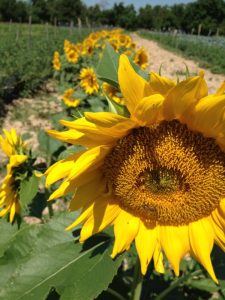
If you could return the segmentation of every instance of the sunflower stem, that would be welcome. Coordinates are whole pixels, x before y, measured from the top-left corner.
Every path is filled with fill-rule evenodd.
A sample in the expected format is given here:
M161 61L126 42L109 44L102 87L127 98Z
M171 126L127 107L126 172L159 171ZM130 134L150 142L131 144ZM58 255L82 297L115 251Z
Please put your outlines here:
M138 257L135 265L134 272L133 282L131 290L131 300L140 300L142 288L142 281L143 277L141 273L140 262Z

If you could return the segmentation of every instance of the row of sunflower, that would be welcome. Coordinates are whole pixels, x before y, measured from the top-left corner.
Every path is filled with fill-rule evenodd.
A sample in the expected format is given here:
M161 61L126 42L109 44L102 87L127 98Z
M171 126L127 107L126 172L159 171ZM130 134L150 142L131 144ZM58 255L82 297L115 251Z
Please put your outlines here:
M135 44L130 36L126 34L120 29L109 31L101 31L92 33L81 43L74 44L66 39L64 42L63 53L55 52L53 58L53 67L55 71L55 77L59 79L59 91L63 93L62 100L67 107L79 107L79 109L83 107L87 110L91 105L91 101L93 98L104 99L103 92L119 104L124 104L124 101L120 92L119 89L106 82L103 82L97 79L96 70L99 61L107 44L111 45L117 53L121 54L123 53L130 57L133 61L143 69L145 69L148 65L148 55L145 49L142 47L136 50Z
M212 299L215 295L220 299L224 299L224 255L214 244L225 250L225 146L224 135L225 81L214 95L209 95L203 72L180 82L161 76L154 72L146 73L147 57L142 47L136 51L132 38L119 30L92 32L82 43L74 44L65 40L63 53L55 52L53 59L54 75L63 94L60 98L64 111L58 126L53 117L52 129L40 134L40 143L47 153L45 162L35 157L29 147L14 130L4 132L0 139L2 149L8 158L5 177L0 188L0 211L2 234L0 245L0 299L69 299L73 300L106 299L164 299L169 295L170 299ZM38 216L41 224L26 224L25 215ZM214 261L215 272L210 258Z

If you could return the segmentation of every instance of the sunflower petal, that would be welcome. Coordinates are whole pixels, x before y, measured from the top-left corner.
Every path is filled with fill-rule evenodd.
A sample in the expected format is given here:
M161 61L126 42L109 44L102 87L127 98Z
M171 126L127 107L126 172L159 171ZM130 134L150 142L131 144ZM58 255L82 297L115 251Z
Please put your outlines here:
M85 112L85 117L88 121L93 123L98 126L109 128L116 125L121 122L127 121L128 119L126 117L109 112Z
M141 271L143 275L147 272L147 269L149 264L151 260L156 246L157 240L157 231L156 227L150 228L146 227L141 221L138 233L135 239L135 243L139 258L140 258L141 267Z
M161 250L161 246L160 246L159 242L157 242L155 250L153 255L154 265L155 270L160 273L164 273L165 271L163 263L163 254Z
M203 74L200 74L200 76L191 77L181 82L171 89L167 95L165 99L164 106L164 115L166 120L170 120L177 119L182 120L185 116L185 120L189 116L187 113L192 110L194 106L198 101L200 99L206 96L208 93L207 85L204 79Z
M74 196L70 203L70 208L69 206L70 211L74 211L85 205L99 196L99 195L104 193L105 185L105 183L102 177L102 174L98 174L96 171L96 177L92 180L84 184L77 188Z
M118 78L120 87L122 94L125 99L125 103L127 107L131 114L132 114L136 106L141 99L149 95L151 90L149 85L146 80L145 80L135 72L129 61L128 57L125 55L121 55L120 57L118 74Z
M172 226L161 226L159 227L160 231L160 239L161 245L165 253L173 268L176 275L177 276L179 276L179 267L180 261L184 255L188 252L189 252L190 248L188 236L188 226L178 226L180 227Z
M216 92L216 95L220 96L218 95L223 95L225 92L225 80L221 85Z
M209 274L216 283L218 283L218 281L215 275L211 261L210 254L212 250L214 241L214 234L212 226L207 218L205 218L189 224L189 234L191 249L193 253L198 260L205 268L208 272Z
M139 219L128 213L123 210L122 209L119 215L116 219L115 218L114 225L115 241L113 249L111 256L113 258L119 253L125 250L129 249L132 242L136 236L138 232L139 226Z
M170 89L174 87L175 85L175 81L169 79L165 77L163 77L158 74L154 72L151 72L150 74L151 78L150 82L150 86L155 92L164 96L170 91Z
M97 169L104 161L105 156L108 154L111 149L111 147L103 146L99 146L89 150L84 153L78 158L74 164L73 168L70 173L68 177L68 180L73 180L81 175L85 172L89 172Z
M92 214L93 213L93 209L94 203L91 203L93 204L89 206L84 208L81 213L79 217L71 224L65 228L66 231L70 230L87 220Z
M141 126L148 126L157 123L163 119L162 115L162 111L164 98L163 96L159 94L155 94L148 97L146 97L141 100L140 100L135 109L133 115L134 118L137 119L137 123Z
M46 187L47 187L59 180L66 177L70 172L76 160L81 156L83 152L79 152L72 155L65 159L59 161L52 165L45 173L46 177L47 175L46 182Z
M199 102L196 106L186 124L193 130L201 132L205 136L214 138L218 140L223 139L220 141L224 141L225 119L225 95L220 96L209 96L202 99ZM223 142L223 143L225 147L225 142Z
M114 221L114 220L118 215L120 211L120 209L118 205L112 204L109 203L109 199L105 198L101 199L99 199L95 204L93 208L93 213L87 220L84 224L81 231L80 238L80 242L82 243L83 242L91 236L103 230Z

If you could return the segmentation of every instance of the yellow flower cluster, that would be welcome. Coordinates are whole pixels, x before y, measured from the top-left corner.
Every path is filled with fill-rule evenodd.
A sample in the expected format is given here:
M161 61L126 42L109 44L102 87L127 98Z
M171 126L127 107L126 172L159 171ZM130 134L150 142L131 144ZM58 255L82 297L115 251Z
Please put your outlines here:
M94 70L93 65L96 65L97 60L102 57L104 48L108 42L118 54L122 53L128 56L135 63L140 66L140 68L145 69L148 65L148 55L143 47L135 50L136 45L130 36L124 33L122 29L116 29L114 30L104 30L90 33L82 42L74 43L68 40L64 40L64 53L61 57L57 51L54 53L53 64L54 69L60 71L67 76L68 72L73 72L70 76L64 78L73 78L67 80L71 85L70 89L65 90L62 98L65 104L70 107L77 107L80 103L80 99L73 98L74 90L74 83L76 80L76 89L82 88L87 95L87 96L96 95L100 90L100 83L97 79L97 75ZM101 89L110 99L124 106L124 101L117 89L109 84L104 83ZM67 67L69 62L69 69Z
M19 135L18 137L14 128L10 131L4 130L5 137L0 135L0 144L2 149L9 159L9 163L7 165L7 173L0 188L0 217L6 216L9 212L9 220L12 224L16 213L19 213L20 209L19 199L18 194L18 185L15 176L16 170L29 158L24 153L26 149L26 146Z
M76 45L67 40L65 40L64 43L64 51L66 55L67 61L73 63L77 63L79 58L79 53L78 49Z

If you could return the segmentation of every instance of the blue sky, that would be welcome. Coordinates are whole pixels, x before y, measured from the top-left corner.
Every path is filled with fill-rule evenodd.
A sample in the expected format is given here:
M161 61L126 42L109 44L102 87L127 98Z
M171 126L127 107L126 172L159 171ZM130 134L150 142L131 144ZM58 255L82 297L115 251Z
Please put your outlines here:
M136 9L137 9L146 5L147 4L149 4L153 6L156 5L170 5L182 3L187 3L195 1L193 0L135 0L112 0L83 0L84 3L89 6L92 5L96 4L100 4L104 5L104 8L108 8L112 7L114 3L116 3L123 2L125 5L132 4L134 5Z

